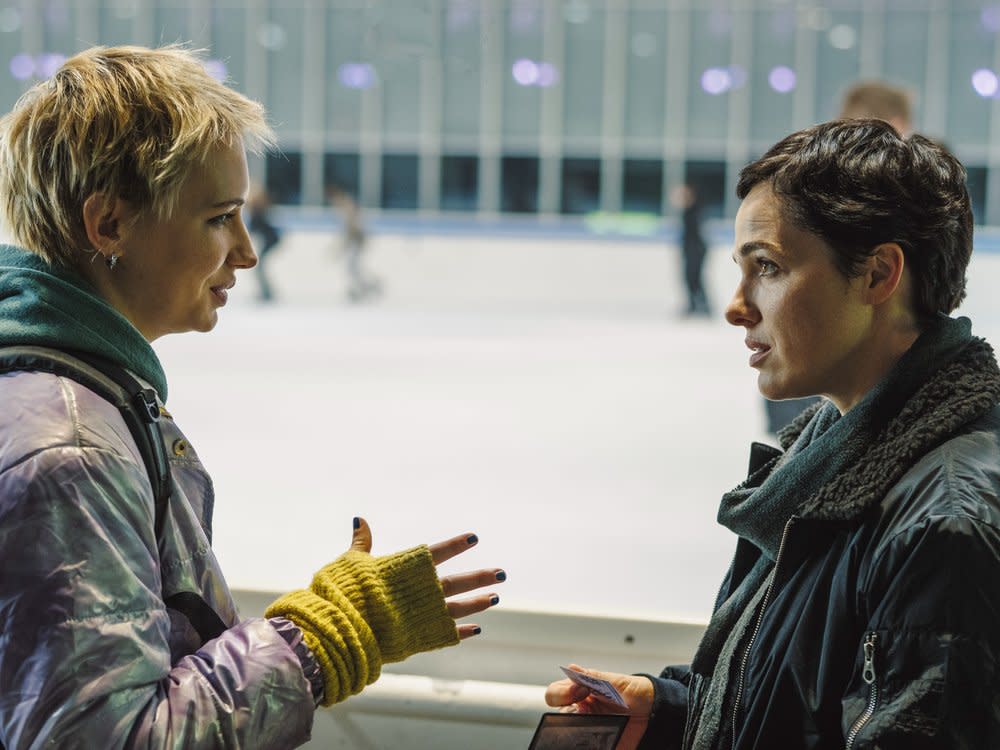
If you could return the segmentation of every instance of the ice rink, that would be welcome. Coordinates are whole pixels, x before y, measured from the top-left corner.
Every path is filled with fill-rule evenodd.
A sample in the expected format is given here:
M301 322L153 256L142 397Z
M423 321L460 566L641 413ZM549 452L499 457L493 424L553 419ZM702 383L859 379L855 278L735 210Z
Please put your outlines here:
M214 546L234 588L280 590L299 587L349 544L352 515L364 515L373 526L377 553L470 531L479 533L481 545L445 570L500 564L509 580L498 588L503 607L704 621L733 549L733 537L714 522L719 495L743 479L749 441L764 438L764 412L741 333L720 318L737 273L725 245L714 246L706 265L706 281L716 314L712 320L685 320L678 251L660 241L455 234L376 234L367 261L386 286L381 300L354 305L345 302L345 273L332 234L318 230L290 232L268 260L278 300L258 304L253 272L243 273L213 333L167 337L155 343L170 380L169 408L214 476L217 497ZM995 297L1000 275L1000 254L978 250L971 269L969 298L960 312L973 317L975 333L1000 342L1000 308Z

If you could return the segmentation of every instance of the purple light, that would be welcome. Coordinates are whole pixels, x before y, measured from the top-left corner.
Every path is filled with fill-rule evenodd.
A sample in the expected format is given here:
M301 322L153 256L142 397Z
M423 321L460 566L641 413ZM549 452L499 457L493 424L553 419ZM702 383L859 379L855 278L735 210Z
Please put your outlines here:
M980 17L982 25L986 31L994 33L1000 32L1000 6L993 5L983 7Z
M374 67L370 64L366 63L345 63L340 66L338 70L338 79L344 87L354 89L366 89L371 87L376 81L376 75Z
M514 62L512 66L512 75L516 83L523 86L529 86L539 83L539 65L533 61L525 58L521 58Z
M987 98L995 97L1000 89L1000 80L992 70L986 69L979 69L974 72L971 77L971 84L976 93L982 97Z
M550 87L556 85L560 79L559 71L552 63L542 62L537 65L538 72L537 81L537 85L541 87Z
M10 74L16 79L22 81L27 80L33 76L35 72L35 62L31 55L24 53L20 53L11 58L9 65Z
M716 67L705 69L701 77L701 85L704 91L712 95L718 95L724 93L730 89L733 83L731 74L728 70Z
M768 77L769 85L776 91L780 93L788 93L795 89L796 85L796 74L792 69L786 66L777 66L771 70Z
M46 79L54 75L66 60L66 56L60 53L46 53L36 57L36 76L42 79Z
M226 81L228 77L228 68L222 60L214 59L205 60L204 66L209 75L220 82Z

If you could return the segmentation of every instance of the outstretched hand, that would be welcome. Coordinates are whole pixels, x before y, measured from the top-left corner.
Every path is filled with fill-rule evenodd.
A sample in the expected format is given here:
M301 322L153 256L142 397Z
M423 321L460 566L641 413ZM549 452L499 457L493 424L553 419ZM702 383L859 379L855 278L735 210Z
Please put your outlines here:
M500 568L486 568L439 578L446 600L446 604L449 615L456 620L485 610L499 602L499 596L492 592L478 593L473 596L459 599L453 597L506 581L506 573ZM428 545L434 564L438 565L470 549L478 543L478 537L472 533L457 536L439 543ZM368 523L358 516L355 520L351 549L367 553L372 550L372 534ZM477 624L456 624L459 639L463 639L476 635L482 631Z

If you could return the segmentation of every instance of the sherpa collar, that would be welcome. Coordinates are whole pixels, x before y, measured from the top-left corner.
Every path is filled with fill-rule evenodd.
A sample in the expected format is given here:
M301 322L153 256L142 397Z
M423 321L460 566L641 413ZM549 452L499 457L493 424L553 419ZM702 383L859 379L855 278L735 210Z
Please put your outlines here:
M967 318L952 319L942 315L921 335L878 386L842 418L833 403L826 402L804 414L779 436L786 449L785 457L773 459L754 476L722 498L718 521L741 536L746 537L774 560L785 523L791 515L814 519L849 520L857 517L884 496L890 487L922 456L962 426L985 413L1000 401L1000 374L991 347L983 340L971 336L971 324Z

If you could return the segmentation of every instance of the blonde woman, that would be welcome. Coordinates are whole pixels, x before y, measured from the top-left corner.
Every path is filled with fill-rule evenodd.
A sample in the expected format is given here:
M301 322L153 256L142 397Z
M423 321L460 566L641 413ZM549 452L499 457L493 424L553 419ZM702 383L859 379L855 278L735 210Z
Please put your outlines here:
M28 370L0 376L0 742L7 749L34 747L289 748L308 740L315 707L343 700L378 678L382 664L460 641L480 628L454 621L497 603L496 594L476 590L504 579L502 570L486 569L438 579L435 566L477 543L473 534L383 557L371 557L371 530L357 518L350 550L317 573L309 587L278 599L263 618L240 619L210 544L213 497L210 479L189 446L171 461L170 497L161 523L157 523L153 491L137 447L116 407L66 376ZM154 390L160 405L167 399L167 380L150 343L165 334L212 330L237 278L257 262L241 213L250 188L244 148L260 148L274 141L260 106L208 76L198 56L184 48L92 48L69 59L53 77L28 91L0 124L0 195L5 219L17 245L0 247L0 346L33 345L100 356L129 371ZM167 415L158 424L167 445L182 445L182 433ZM264 552L281 564L282 546Z

